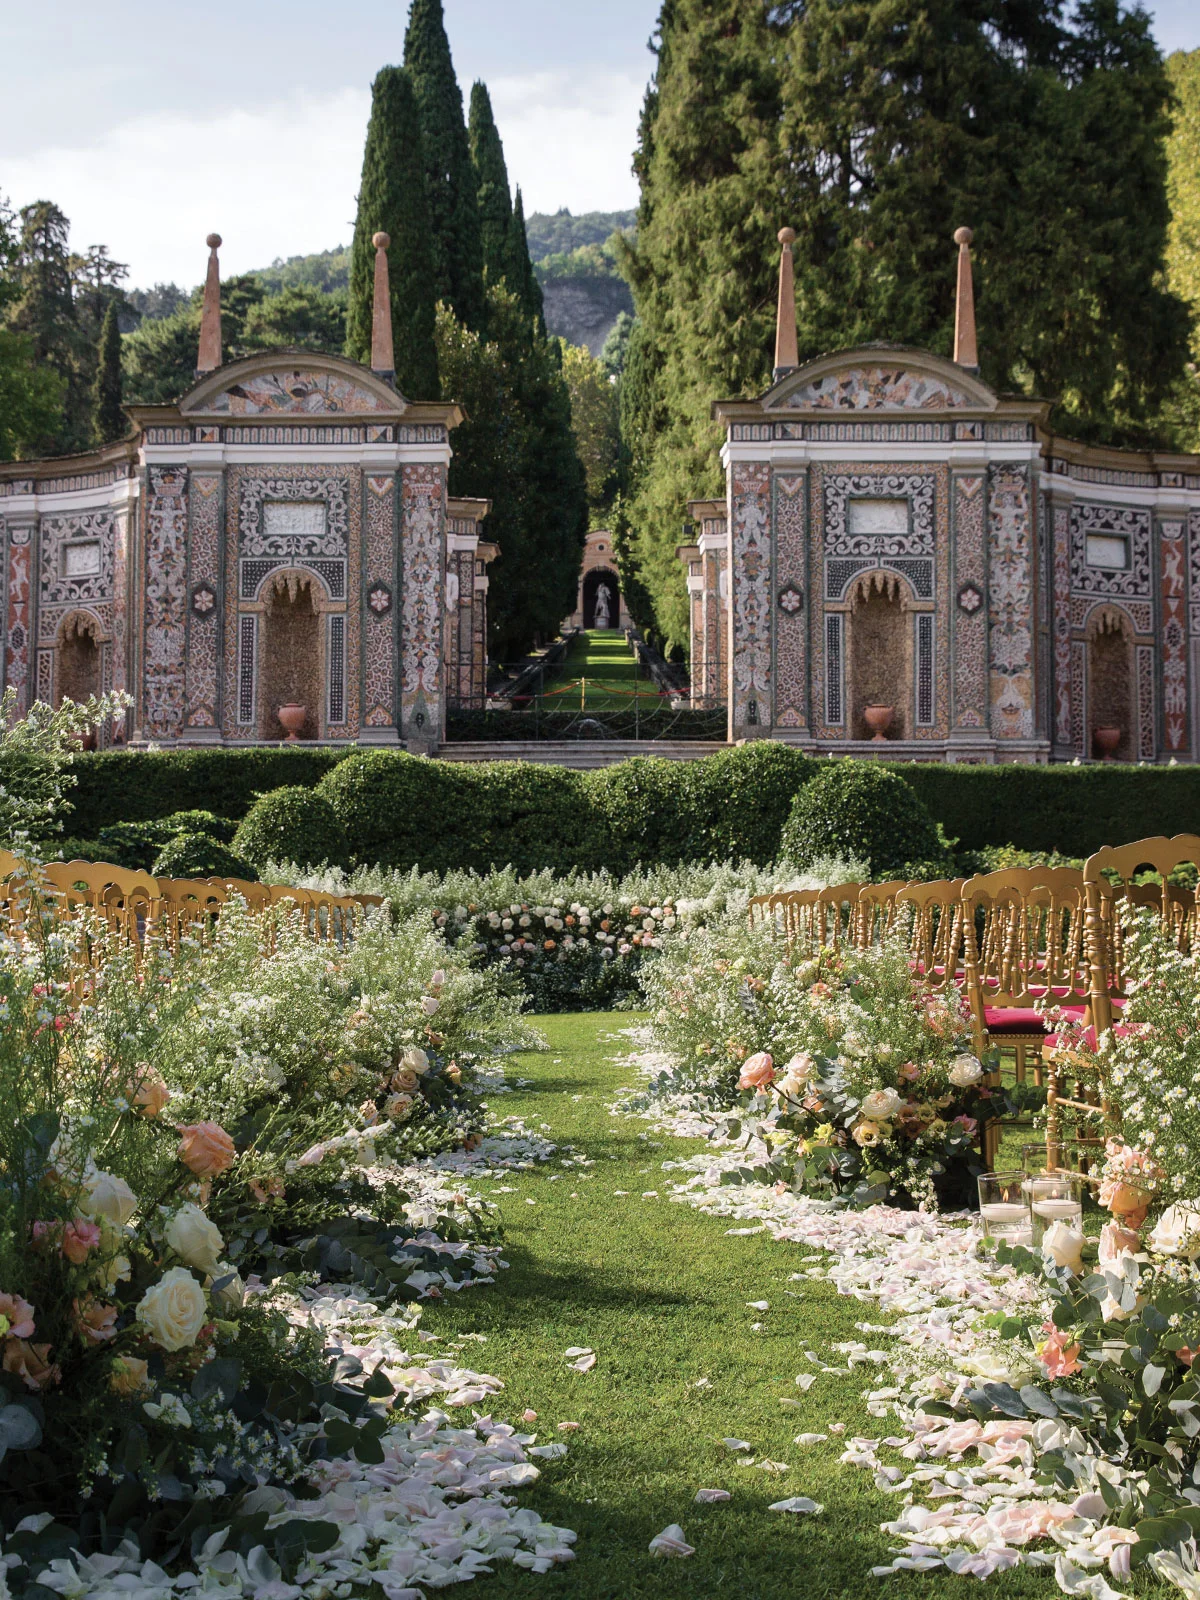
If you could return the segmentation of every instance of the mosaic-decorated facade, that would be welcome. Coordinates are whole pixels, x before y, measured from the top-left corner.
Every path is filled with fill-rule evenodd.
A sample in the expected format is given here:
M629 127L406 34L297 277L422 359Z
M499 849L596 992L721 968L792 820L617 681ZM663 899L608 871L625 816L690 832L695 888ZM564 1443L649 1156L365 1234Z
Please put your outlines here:
M134 707L105 740L167 746L253 743L283 738L279 705L304 706L303 739L404 744L433 750L443 737L447 706L482 694L486 673L487 564L498 550L480 537L488 501L447 499L450 433L461 416L455 404L408 402L381 376L342 358L276 351L217 367L173 406L129 408L136 430L130 439L91 456L0 465L0 624L3 684L16 688L21 706L115 689L130 693Z
M825 357L784 372L758 400L717 403L713 412L724 425L725 499L691 505L697 542L680 547L690 596L693 701L728 706L730 739L772 735L816 752L979 762L1090 759L1106 753L1128 761L1200 760L1200 457L1087 448L1049 434L1045 403L997 396L967 367L916 350L877 345Z

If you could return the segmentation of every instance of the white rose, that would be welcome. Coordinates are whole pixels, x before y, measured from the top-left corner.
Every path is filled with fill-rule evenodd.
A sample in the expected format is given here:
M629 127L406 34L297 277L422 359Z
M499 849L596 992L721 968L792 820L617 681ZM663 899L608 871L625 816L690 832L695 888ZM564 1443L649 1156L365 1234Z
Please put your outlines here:
M246 1290L244 1281L231 1264L226 1262L218 1262L212 1271L208 1286L211 1293L213 1280L231 1279L213 1293L213 1298L224 1310L235 1311L241 1308L244 1302Z
M1083 1234L1062 1221L1055 1221L1044 1233L1042 1243L1043 1254L1050 1256L1056 1266L1065 1267L1077 1275L1082 1272L1082 1252L1084 1241Z
M1194 1260L1200 1255L1200 1206L1192 1203L1168 1207L1156 1222L1149 1238L1149 1246L1155 1253Z
M127 1183L118 1176L97 1170L85 1180L87 1198L85 1207L80 1208L93 1220L98 1221L103 1218L118 1227L123 1227L135 1213L138 1203L137 1198Z
M417 1047L410 1047L403 1052L400 1062L401 1067L412 1071L419 1075L423 1075L429 1070L430 1064L428 1056L425 1051Z
M175 1267L166 1272L160 1280L145 1293L136 1310L137 1320L145 1326L153 1339L164 1350L170 1352L192 1346L208 1318L208 1311L203 1290L186 1267Z
M430 995L422 997L421 1004L423 1010L427 1016L431 1016L435 1014L440 1006L440 1001L437 997Z
M982 1065L973 1057L965 1054L956 1057L951 1065L948 1075L950 1082L959 1088L967 1088L979 1081L983 1074Z
M904 1102L895 1089L886 1088L873 1091L863 1098L861 1108L863 1115L872 1120L881 1121L890 1119L900 1111Z
M213 1273L224 1246L224 1240L219 1230L199 1205L187 1201L171 1216L165 1231L166 1243L187 1265L205 1273Z

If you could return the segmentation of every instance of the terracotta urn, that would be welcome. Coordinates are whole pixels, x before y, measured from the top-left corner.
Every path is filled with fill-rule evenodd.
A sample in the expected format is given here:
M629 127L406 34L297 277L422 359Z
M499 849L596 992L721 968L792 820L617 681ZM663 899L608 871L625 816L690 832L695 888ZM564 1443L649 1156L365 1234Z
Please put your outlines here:
M278 719L286 733L288 742L294 742L303 728L307 717L307 708L304 704L290 703L279 706L277 713Z
M864 719L873 736L872 742L884 742L887 730L891 724L894 714L894 707L885 705L866 705L863 712Z
M1098 727L1093 730L1095 745L1103 760L1111 762L1120 743L1123 729L1114 727Z

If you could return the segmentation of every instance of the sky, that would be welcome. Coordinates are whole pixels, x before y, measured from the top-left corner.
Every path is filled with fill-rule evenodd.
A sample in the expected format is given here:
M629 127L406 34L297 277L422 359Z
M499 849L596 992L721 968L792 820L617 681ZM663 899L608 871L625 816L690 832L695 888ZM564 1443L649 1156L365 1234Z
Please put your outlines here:
M380 66L402 60L406 0L364 0L334 8L325 0L57 0L14 0L0 9L0 59L9 65L0 102L0 192L16 207L46 197L70 217L73 249L101 243L130 267L129 286L175 281L188 287L203 278L206 233L222 233L222 272L230 274L349 242L373 77ZM654 62L647 48L659 0L444 0L447 29L464 100L477 77L488 84L512 182L522 187L526 211L619 209L637 204L630 164L641 101ZM1148 5L1163 49L1200 47L1199 0L1160 0Z

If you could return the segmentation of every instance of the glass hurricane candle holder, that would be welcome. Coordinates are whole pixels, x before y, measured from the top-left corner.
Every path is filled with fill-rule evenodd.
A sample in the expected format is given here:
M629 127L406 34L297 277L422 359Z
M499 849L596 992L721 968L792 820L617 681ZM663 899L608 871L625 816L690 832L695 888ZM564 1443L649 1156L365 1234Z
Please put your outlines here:
M1011 1245L1028 1245L1032 1239L1028 1202L1022 1188L1026 1180L1023 1172L982 1174L978 1179L980 1210L985 1237L995 1238Z
M1082 1178L1077 1172L1061 1171L1034 1173L1026 1177L1023 1186L1029 1205L1033 1247L1039 1248L1045 1233L1055 1222L1061 1222L1077 1232L1082 1232Z

